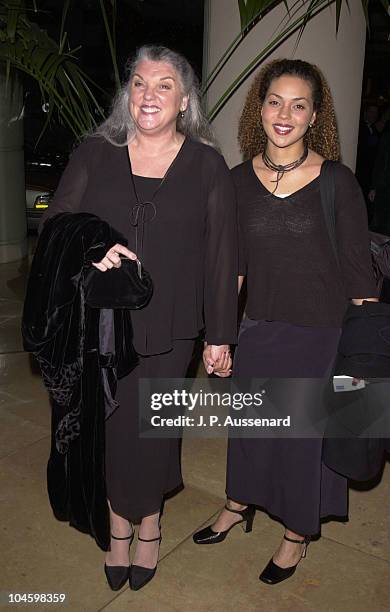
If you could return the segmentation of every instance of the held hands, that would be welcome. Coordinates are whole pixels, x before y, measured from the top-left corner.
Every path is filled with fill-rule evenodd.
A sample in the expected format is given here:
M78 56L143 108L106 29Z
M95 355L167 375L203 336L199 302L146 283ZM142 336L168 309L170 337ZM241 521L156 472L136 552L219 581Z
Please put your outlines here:
M205 342L203 354L203 361L207 374L214 374L220 377L228 377L231 373L232 361L230 353L229 345L208 345Z
M91 264L99 270L103 272L114 267L118 269L121 265L121 260L120 255L128 258L132 260L136 260L137 258L136 254L131 251L124 246L120 244L115 244L112 248L108 250L104 258L100 262Z
M203 363L208 374L213 373L220 377L228 377L231 373L232 361L230 353L229 345L208 345L205 342L205 347L203 353ZM120 255L128 258L132 260L137 260L137 255L122 245L117 244L108 250L105 256L100 262L91 264L101 271L104 272L114 267L118 268L122 265Z

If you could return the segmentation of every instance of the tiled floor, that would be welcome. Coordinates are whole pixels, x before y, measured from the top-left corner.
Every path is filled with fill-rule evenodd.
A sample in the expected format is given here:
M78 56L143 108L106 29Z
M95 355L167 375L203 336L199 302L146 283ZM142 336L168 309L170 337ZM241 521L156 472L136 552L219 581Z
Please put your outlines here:
M221 439L185 440L183 447L183 469L186 486L184 491L166 503L160 561L156 578L139 593L125 588L119 593L112 592L106 584L103 573L103 554L89 537L53 519L46 493L45 472L49 446L49 406L40 378L29 357L22 350L19 327L27 268L26 262L0 265L0 459L1 535L0 605L6 609L6 592L64 592L67 598L67 608L60 605L22 606L22 609L58 609L62 607L75 611L190 612L311 611L336 612L390 610L390 523L389 514L390 468L387 464L382 480L373 490L350 492L350 520L348 524L328 523L323 526L322 538L310 545L307 559L303 561L292 579L279 586L269 587L258 582L258 574L276 547L281 536L281 527L262 513L257 513L252 535L235 528L224 543L210 547L195 547L190 535L213 517L224 502L224 478L226 443Z

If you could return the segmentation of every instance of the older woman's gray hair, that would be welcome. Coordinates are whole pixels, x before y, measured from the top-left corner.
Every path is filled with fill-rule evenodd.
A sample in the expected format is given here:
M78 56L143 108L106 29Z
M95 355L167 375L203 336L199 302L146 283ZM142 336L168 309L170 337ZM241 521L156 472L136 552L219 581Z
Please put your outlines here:
M95 130L94 134L102 136L115 146L124 146L135 137L135 125L129 111L129 96L130 84L137 66L142 60L158 61L170 64L178 75L183 97L188 95L188 105L184 114L179 114L177 120L177 130L185 135L213 146L217 146L211 129L201 107L198 81L193 69L184 56L163 46L145 45L138 49L137 53L128 65L128 78L116 96L109 117Z

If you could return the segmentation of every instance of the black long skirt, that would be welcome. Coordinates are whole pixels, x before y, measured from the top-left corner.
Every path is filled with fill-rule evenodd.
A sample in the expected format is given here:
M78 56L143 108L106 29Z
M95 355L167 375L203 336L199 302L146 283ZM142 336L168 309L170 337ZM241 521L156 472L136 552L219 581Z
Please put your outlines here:
M106 481L108 498L114 511L122 517L132 520L153 514L159 511L165 495L182 487L182 479L180 461L180 441L176 439L150 439L140 438L138 421L139 409L138 386L140 378L181 378L185 376L193 353L194 340L175 340L171 352L139 358L139 365L126 377L118 381L118 387L116 396L119 406L106 422Z
M264 438L231 438L228 445L227 482L226 492L229 498L238 502L257 505L279 520L289 529L302 535L312 535L320 532L320 519L328 516L347 517L347 480L326 466L322 461L322 439ZM255 321L247 319L242 322L232 375L238 378L282 377L320 378L330 373L335 358L340 332L339 328L320 328L292 325L286 322L270 321ZM310 406L302 406L302 410L310 410Z

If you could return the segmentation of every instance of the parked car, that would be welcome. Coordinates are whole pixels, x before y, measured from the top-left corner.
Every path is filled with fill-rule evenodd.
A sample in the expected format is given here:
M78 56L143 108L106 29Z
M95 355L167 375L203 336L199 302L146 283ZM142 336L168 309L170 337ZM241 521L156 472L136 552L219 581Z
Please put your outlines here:
M27 227L29 231L36 231L43 213L50 204L52 198L57 187L58 183L67 161L66 155L62 153L55 154L51 153L39 154L26 150L25 153L25 172L26 194L26 205Z

